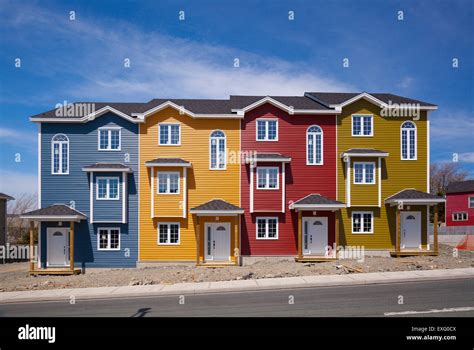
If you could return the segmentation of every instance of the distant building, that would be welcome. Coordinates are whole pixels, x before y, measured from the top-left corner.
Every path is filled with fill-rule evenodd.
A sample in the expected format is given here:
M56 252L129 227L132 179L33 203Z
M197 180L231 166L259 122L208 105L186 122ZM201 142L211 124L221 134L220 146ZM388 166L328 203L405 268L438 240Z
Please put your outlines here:
M7 201L12 200L14 200L14 198L10 196L3 193L0 193L0 246L6 245L7 239Z
M467 181L454 182L449 184L446 193L446 226L450 227L457 226L474 226L474 180L465 180Z

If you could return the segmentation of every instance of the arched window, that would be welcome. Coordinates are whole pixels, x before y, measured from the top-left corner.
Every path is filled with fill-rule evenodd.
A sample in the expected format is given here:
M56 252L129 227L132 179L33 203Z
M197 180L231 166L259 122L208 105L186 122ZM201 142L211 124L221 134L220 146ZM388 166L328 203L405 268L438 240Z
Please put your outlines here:
M210 169L217 170L224 170L226 167L226 136L224 132L220 130L215 130L210 135Z
M314 125L307 128L307 165L323 165L323 130L318 126Z
M401 160L416 160L417 156L417 140L416 125L410 121L405 121L401 126Z
M52 147L51 145L52 153L52 174L69 174L69 140L67 136L63 134L56 134L52 139Z

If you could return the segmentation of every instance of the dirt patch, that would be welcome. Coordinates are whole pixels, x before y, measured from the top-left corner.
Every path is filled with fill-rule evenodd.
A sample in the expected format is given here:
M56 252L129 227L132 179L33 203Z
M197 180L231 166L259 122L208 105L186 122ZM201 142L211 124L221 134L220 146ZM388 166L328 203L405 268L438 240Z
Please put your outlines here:
M42 290L47 289L92 287L162 284L171 284L185 282L194 282L236 280L317 275L342 274L365 272L377 272L442 269L474 267L474 251L459 251L458 256L454 258L452 247L440 244L440 255L436 257L408 257L400 258L366 257L363 263L352 260L341 260L332 262L312 263L280 262L259 262L250 266L209 268L184 265L159 265L151 267L133 269L88 269L86 274L71 276L39 276L35 277L27 275L28 263L20 263L0 265L0 291Z

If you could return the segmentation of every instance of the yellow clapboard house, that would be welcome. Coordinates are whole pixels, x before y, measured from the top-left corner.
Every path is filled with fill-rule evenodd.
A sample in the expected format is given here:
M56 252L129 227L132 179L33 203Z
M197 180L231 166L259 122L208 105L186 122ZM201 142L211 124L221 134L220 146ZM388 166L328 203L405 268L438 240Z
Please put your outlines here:
M239 253L239 219L243 211L240 207L240 166L237 155L240 148L240 117L235 114L230 114L228 100L154 100L153 107L137 116L144 120L140 127L140 165L139 194L140 210L139 262L193 261L200 265L218 265L237 264Z

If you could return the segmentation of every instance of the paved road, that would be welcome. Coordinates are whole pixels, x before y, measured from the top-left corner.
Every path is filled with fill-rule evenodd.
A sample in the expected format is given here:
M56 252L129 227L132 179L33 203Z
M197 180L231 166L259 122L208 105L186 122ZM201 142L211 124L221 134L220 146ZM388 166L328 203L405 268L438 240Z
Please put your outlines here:
M458 279L430 282L418 282L355 286L306 288L302 289L242 292L195 295L185 296L184 305L178 296L135 297L116 299L77 300L74 305L64 302L41 302L0 305L0 316L47 316L123 316L127 317L158 316L326 316L433 316L445 317L450 316L467 316L474 317L474 279ZM398 303L400 296L403 297L403 305ZM291 299L295 302L290 304Z

